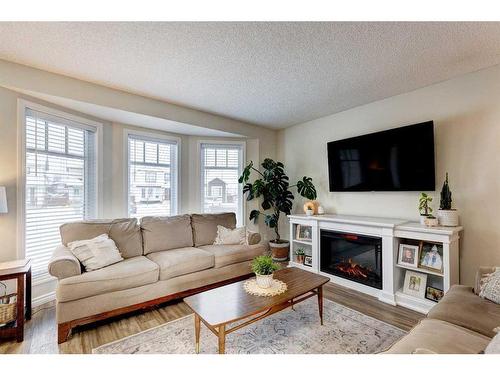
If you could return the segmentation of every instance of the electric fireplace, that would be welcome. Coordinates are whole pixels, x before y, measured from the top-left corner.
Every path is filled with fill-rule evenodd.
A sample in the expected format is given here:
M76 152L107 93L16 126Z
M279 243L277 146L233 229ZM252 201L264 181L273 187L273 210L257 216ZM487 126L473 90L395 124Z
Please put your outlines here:
M320 270L326 273L354 281L378 289L382 289L382 242L381 238L367 236L355 234L343 233L326 230L321 230L320 235Z

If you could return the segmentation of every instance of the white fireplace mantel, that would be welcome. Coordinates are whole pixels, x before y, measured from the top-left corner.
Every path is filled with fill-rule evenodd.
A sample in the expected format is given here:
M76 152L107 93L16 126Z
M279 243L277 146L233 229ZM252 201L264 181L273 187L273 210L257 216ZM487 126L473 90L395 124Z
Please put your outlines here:
M436 302L407 295L402 292L404 276L407 269L428 274L436 282L440 284L445 292L454 284L459 283L459 234L463 227L437 227L429 228L417 223L402 219L329 214L309 216L302 214L288 216L290 223L290 265L298 267L327 276L332 282L376 297L382 301L394 305L400 305L426 314L434 306ZM378 237L382 239L382 290L378 289L330 274L322 272L320 268L320 230L329 230L344 233L348 233ZM423 241L439 243L443 245L443 271L442 275L428 270L403 267L397 264L399 244L406 241ZM308 249L308 253L312 258L311 266L297 263L294 256L295 250L300 247ZM310 240L296 239L296 225L309 226L312 235Z

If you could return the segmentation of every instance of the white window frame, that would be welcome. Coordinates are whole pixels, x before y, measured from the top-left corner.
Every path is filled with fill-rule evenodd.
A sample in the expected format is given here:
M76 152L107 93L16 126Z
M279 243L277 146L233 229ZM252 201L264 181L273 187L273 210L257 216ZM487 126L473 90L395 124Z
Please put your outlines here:
M204 166L202 160L202 146L203 144L227 146L234 145L242 148L242 153L240 167L240 176L246 164L246 142L244 141L219 140L209 139L204 140L198 140L198 156L197 161L199 165L198 171L199 183L199 209L201 214L203 212L204 202L204 180L203 182L204 174ZM246 201L244 198L242 191L241 190L239 206L241 208L240 217L237 217L237 223L241 226L246 225ZM242 189L242 186L239 187Z
M123 148L124 156L123 160L125 161L124 166L124 200L123 198L124 206L124 211L125 217L129 217L129 188L130 190L129 181L129 164L130 160L129 149L129 136L132 135L152 140L151 141L163 140L176 143L176 165L174 177L174 182L177 190L175 206L176 204L176 212L172 215L177 215L181 212L181 180L180 176L181 172L181 138L164 134L152 132L135 130L126 128L123 131Z
M95 157L96 163L96 179L95 183L96 195L96 218L101 218L103 210L103 127L102 123L94 121L40 104L23 99L18 99L17 103L18 111L17 121L18 133L17 139L18 145L18 156L17 199L17 254L18 258L26 258L25 239L26 199L26 117L26 110L27 108L72 121L95 129L96 143ZM50 275L47 277L38 278L33 281L33 285L39 285L53 280L54 278Z

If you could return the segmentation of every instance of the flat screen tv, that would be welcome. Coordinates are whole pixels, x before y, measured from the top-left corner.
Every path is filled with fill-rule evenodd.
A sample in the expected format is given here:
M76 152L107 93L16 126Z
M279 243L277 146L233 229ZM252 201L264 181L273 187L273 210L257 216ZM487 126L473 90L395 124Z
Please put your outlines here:
M422 123L336 141L328 142L329 189L333 192L362 191L435 191L435 185L434 130L433 121Z

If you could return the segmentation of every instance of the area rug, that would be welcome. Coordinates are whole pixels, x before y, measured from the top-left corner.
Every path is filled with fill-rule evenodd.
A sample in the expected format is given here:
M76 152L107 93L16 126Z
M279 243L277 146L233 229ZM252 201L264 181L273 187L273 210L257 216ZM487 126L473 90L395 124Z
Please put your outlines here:
M352 354L357 353L362 354L381 352L407 333L398 328L326 299L324 301L324 326L320 325L316 299L309 299L295 306L295 310L289 308L234 332L226 336L226 354L233 354ZM177 320L93 349L94 354L195 354L194 338L194 318L192 314ZM200 353L216 354L218 348L217 337L202 324L200 339Z

